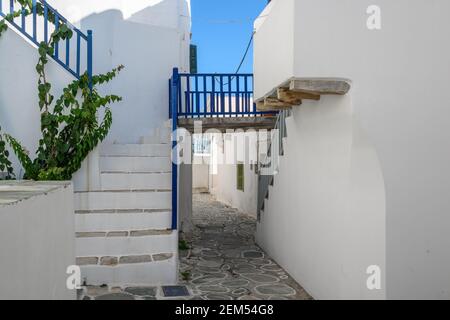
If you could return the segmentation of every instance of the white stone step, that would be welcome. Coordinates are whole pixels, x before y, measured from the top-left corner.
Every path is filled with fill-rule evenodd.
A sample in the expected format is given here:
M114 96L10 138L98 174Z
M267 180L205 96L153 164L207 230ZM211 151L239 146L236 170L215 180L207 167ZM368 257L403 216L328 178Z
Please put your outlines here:
M156 229L161 230L171 228L172 214L170 210L166 211L148 212L141 212L95 213L84 213L75 215L76 232L106 232L128 230L151 229Z
M76 192L74 195L74 204L76 212L77 211L108 210L114 209L119 210L148 209L166 209L171 208L171 191L127 191L123 192L119 191L106 191L104 192Z
M101 146L100 154L103 156L133 156L137 157L148 156L170 156L171 152L171 144L109 144Z
M141 137L140 142L143 144L160 144L158 143L166 144L170 144L171 140L171 134L172 132L171 127L164 127L156 129L151 135L143 137Z
M141 137L139 142L142 144L166 144L170 145L171 140L171 136L169 135L170 136L164 135L166 136L153 136Z
M154 286L161 285L173 285L177 284L178 276L178 267L177 258L175 258L165 261L134 264L118 265L113 267L97 265L81 266L81 275L83 280L89 285L99 286L106 284L113 287L115 286L150 285Z
M96 257L113 256L117 257L126 256L131 256L150 255L164 253L172 253L177 251L178 241L178 237L175 231L169 231L152 230L148 231L137 231L146 234L153 233L157 235L139 236L115 237L100 236L86 237L79 238L80 234L77 235L76 242L76 257Z
M153 173L170 172L172 167L171 158L167 156L165 157L133 157L125 156L121 157L109 156L100 156L100 170L102 173L113 172L117 172L128 173L132 172L136 173L149 172Z
M101 186L102 190L170 190L172 185L171 184L171 180L172 176L171 173L101 173Z

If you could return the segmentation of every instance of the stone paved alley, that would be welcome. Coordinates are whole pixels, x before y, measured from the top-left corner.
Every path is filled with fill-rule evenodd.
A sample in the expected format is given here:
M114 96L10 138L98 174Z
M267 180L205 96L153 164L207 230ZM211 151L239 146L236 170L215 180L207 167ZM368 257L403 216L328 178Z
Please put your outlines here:
M180 285L187 287L190 296L170 299L207 300L301 300L312 299L304 289L300 286L280 267L255 244L254 237L256 225L255 218L244 214L217 201L209 194L195 194L193 199L195 231L190 235L185 235L184 239L187 245L187 250L180 250ZM110 288L106 287L86 287L80 295L80 299L89 299L108 300L113 299L146 300L165 299L162 287L146 287Z

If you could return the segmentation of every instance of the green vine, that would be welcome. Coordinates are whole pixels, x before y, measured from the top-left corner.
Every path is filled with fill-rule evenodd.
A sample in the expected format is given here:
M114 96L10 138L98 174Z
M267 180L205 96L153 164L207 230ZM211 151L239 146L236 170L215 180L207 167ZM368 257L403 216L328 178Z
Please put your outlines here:
M0 176L0 180L4 179L7 180L11 180L15 178L13 171L12 163L10 162L9 157L9 152L6 148L6 144L1 133L1 126L0 129L0 173L4 173L4 177Z
M39 106L41 113L41 130L42 134L36 154L36 158L32 160L28 153L16 139L9 135L5 134L5 138L17 156L25 171L24 178L34 180L70 180L73 174L80 169L83 161L98 144L106 138L112 123L112 114L107 105L123 100L120 96L112 95L101 96L95 86L110 82L124 67L120 66L105 74L92 76L92 91L89 85L89 77L86 73L63 89L62 95L56 100L51 91L52 87L46 76L45 67L49 61L49 56L53 56L55 44L62 40L70 39L73 35L73 31L63 22L56 31L52 33L48 43L42 41L39 45L39 59L35 69L38 74L38 90ZM17 0L28 15L31 11L32 5L30 0ZM8 27L3 19L0 23L0 35ZM105 110L103 118L100 122L97 115L100 108ZM43 7L38 5L37 10L38 15L43 13ZM13 19L16 13L6 16L7 21ZM54 17L50 16L48 20L53 21Z
M11 161L9 160L9 156L10 156L9 152L6 148L6 140L8 140L8 135L2 134L0 126L0 175L1 173L0 180L4 179L7 180L14 180L15 176ZM19 17L21 14L22 10L19 10L6 15L3 19L0 20L0 38L8 28L7 21L13 21L13 19Z

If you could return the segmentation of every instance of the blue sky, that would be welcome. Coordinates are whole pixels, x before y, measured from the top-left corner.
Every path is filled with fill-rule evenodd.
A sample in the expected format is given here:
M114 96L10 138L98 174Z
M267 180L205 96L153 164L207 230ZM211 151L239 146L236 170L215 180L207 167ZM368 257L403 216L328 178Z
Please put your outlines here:
M241 60L250 39L253 29L253 21L261 12L267 4L267 0L191 0L192 12L192 32L193 34L192 43L198 46L198 72L234 73ZM244 73L252 73L253 53L251 49L246 60L240 71Z

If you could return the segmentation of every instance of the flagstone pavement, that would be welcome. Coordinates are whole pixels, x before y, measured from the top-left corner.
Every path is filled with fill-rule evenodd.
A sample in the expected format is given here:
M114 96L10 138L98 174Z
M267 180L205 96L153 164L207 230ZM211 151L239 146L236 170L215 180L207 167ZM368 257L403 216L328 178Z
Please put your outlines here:
M80 291L79 299L114 300L151 300L172 299L195 300L309 300L313 298L278 265L257 246L254 239L256 228L256 220L251 216L244 214L217 201L210 194L195 194L193 198L193 204L195 231L191 234L181 236L185 250L180 251L180 285L188 288L189 296L166 298L161 287L133 287L125 288L87 287Z

